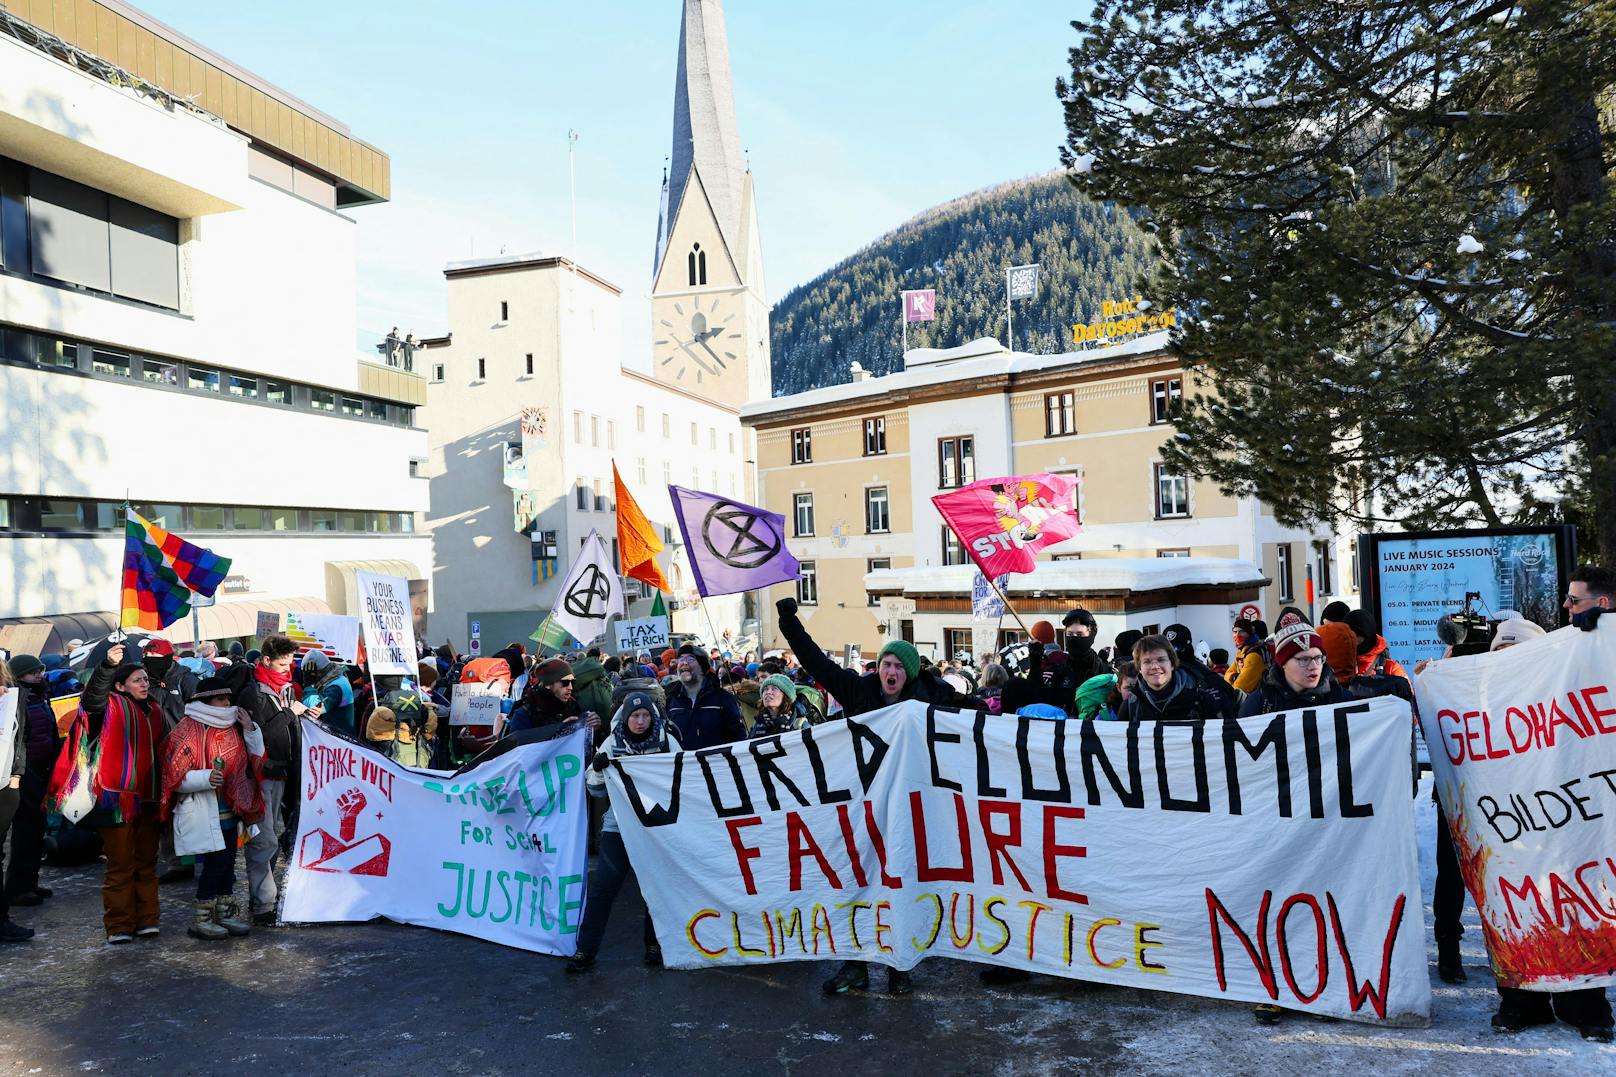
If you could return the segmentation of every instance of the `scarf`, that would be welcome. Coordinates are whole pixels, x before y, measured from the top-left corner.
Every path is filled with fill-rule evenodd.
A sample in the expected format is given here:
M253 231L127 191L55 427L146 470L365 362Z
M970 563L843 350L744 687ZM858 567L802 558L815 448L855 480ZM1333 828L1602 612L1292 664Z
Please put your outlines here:
M218 729L227 729L237 724L240 709L232 705L220 706L211 705L195 699L184 707L184 716L192 718L211 728Z
M260 684L270 689L274 694L281 695L290 684L292 679L291 671L277 672L262 661L254 665L254 678Z
M164 746L161 779L160 815L165 820L171 818L179 787L190 771L212 769L214 758L224 758L224 783L215 792L246 822L255 822L262 816L264 804L259 783L263 757L249 755L243 735L235 726L237 709L233 707L217 707L192 701L186 708L185 717L168 736Z
M787 732L796 728L798 717L794 707L789 706L778 714L772 714L765 709L761 709L756 713L750 735L753 739Z
M160 797L160 749L165 737L165 728L160 709L153 697L138 701L123 692L115 690L109 694L99 738L99 759L94 787L101 807L115 807L124 822L133 819L142 808L152 806Z

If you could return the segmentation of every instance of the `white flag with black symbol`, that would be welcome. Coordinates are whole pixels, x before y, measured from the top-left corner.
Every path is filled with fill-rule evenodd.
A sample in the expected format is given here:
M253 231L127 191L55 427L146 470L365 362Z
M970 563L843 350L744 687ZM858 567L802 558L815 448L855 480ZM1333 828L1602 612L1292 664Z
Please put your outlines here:
M552 613L553 619L585 645L605 633L609 617L623 615L625 607L621 582L605 542L593 529L584 542L564 581Z

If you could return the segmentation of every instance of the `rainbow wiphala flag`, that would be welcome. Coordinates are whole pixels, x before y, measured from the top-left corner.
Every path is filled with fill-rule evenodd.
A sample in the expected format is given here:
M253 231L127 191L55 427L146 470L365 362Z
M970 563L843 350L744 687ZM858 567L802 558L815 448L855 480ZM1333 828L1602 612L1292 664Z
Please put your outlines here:
M130 509L127 513L120 626L159 630L184 617L190 612L190 600L193 593L211 597L225 578L232 562L185 540L149 522Z

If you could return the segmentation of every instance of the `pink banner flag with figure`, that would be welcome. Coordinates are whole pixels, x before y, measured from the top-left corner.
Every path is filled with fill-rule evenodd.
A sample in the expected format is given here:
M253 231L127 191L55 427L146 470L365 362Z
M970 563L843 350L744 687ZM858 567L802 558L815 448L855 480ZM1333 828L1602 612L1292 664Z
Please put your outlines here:
M1033 572L1038 551L1078 534L1082 530L1075 497L1079 480L1070 476L1046 474L985 479L932 498L934 505L984 574L993 579L1005 573Z
M935 289L905 291L903 294L904 304L904 318L906 322L927 322L935 320Z

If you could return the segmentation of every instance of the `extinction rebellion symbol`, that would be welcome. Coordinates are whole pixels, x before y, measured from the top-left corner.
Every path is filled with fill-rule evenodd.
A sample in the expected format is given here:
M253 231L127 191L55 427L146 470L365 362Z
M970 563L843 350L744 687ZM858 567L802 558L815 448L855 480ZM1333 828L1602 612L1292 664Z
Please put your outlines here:
M707 512L702 529L703 542L714 557L729 567L745 570L756 568L772 559L781 549L782 537L762 515L732 502L719 501Z
M564 597L562 606L569 615L585 619L599 619L605 617L610 597L610 586L605 576L595 564L587 564L578 579Z

